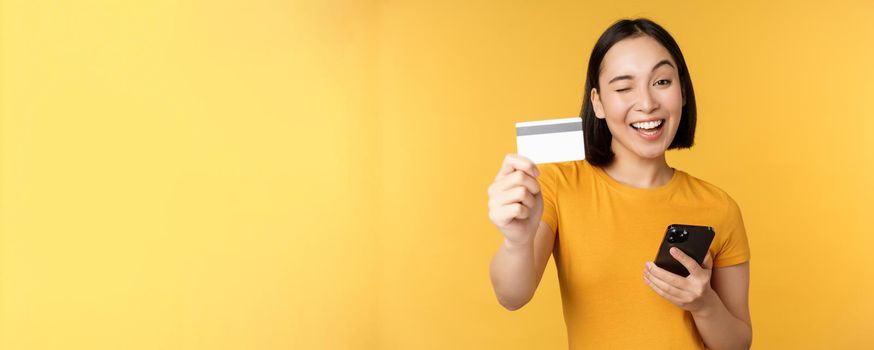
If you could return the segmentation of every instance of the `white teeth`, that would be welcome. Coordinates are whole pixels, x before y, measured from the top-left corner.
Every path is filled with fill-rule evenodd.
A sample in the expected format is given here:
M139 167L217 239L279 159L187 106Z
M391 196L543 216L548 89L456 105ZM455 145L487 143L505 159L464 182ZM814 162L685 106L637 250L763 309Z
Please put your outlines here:
M664 120L655 120L657 121L653 121L643 122L633 123L632 126L639 129L652 129L657 127L661 125L663 121Z

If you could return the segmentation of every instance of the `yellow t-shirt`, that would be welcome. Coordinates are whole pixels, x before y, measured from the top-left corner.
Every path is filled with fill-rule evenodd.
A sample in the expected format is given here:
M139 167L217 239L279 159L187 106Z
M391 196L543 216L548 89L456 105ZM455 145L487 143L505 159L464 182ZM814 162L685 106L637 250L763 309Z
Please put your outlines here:
M583 160L539 165L541 174L538 178L543 195L544 209L542 219L557 234L553 252L560 284L565 322L567 327L570 349L705 349L690 313L664 299L648 287L643 279L644 262L654 260L668 224L712 226L716 234L709 250L716 268L748 262L750 256L749 245L739 208L733 199L717 187L676 169L672 179L661 187L646 189L630 187L613 179L602 169Z

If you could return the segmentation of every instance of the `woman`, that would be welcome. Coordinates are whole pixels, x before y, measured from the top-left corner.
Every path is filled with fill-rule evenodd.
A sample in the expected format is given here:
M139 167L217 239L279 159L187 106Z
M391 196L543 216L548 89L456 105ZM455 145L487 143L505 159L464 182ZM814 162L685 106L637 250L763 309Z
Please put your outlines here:
M692 147L696 121L695 98L687 66L676 42L665 29L648 19L620 20L603 32L590 55L582 115L586 160L536 165L529 160L514 154L507 155L489 191L489 217L505 238L491 263L490 276L498 301L510 311L524 306L532 298L551 254L555 257L560 286L569 345L573 349L703 349L748 349L753 339L748 303L750 251L740 211L734 200L717 187L667 165L665 150ZM671 252L691 273L684 278L652 264L668 224L711 225L717 233L702 264L680 252Z

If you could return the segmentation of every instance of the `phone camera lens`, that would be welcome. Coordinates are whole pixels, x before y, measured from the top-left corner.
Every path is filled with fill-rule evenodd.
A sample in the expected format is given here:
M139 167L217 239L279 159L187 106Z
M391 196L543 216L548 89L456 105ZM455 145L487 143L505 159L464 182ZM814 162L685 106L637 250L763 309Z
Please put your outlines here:
M686 241L688 238L688 233L685 229L673 227L671 227L668 232L667 242L672 243L680 243Z

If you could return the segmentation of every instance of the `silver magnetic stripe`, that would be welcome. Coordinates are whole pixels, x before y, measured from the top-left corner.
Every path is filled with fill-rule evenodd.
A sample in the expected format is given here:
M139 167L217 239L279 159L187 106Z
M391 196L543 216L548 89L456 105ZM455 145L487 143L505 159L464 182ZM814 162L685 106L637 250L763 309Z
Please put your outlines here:
M582 131L582 121L577 122L558 124L541 125L521 127L517 128L517 136L521 136L541 134L556 133L561 132Z

